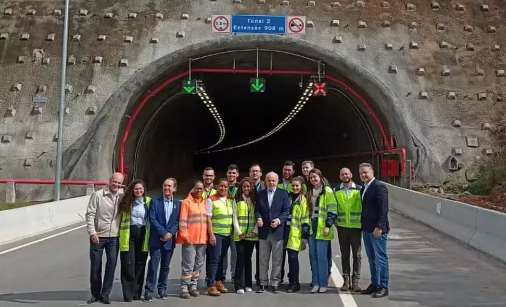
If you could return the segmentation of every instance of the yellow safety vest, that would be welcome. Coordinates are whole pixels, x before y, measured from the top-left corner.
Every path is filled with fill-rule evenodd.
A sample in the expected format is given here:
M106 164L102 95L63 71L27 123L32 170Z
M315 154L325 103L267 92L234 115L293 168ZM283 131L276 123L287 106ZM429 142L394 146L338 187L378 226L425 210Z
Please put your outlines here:
M335 191L335 196L337 200L338 205L336 225L340 227L351 228L361 228L361 219L362 205L361 200L360 189L359 185L351 188L349 195L346 195L344 188L339 190Z
M212 217L211 217L213 229L213 233L223 235L230 235L232 230L233 204L233 199L227 196L226 204L216 195L214 195L209 198L212 202L213 206Z
M287 244L286 248L291 250L298 251L302 251L304 248L302 238L303 229L302 226L304 223L310 225L310 221L308 208L307 199L304 195L301 195L299 200L296 201L292 208L291 219L290 221L287 221L287 223L290 227Z
M119 245L120 251L129 251L130 241L130 231L131 217L131 213L123 213L121 219L119 235ZM149 250L148 245L150 230L149 218L147 218L145 228L145 234L142 251L146 252ZM146 212L149 212L149 210L151 199L150 197L145 197L145 204Z
M217 190L213 187L210 191L206 191L205 188L202 194L202 198L205 200L206 200L211 196L215 195L217 192Z
M254 230L256 223L254 207L249 211L249 204L243 200L236 203L237 209L237 218L240 230L242 234L246 234L245 240L254 241L258 241L258 237L251 237L249 236ZM240 241L239 237L234 230L233 237L233 241Z
M337 215L337 206L336 201L333 190L329 186L324 186L324 192L319 195L317 199L317 204L312 206L313 210L311 214L311 219L317 218L316 239L321 240L332 240L334 236L333 227L330 227L329 233L328 237L323 235L324 228L326 227L326 222L328 213L332 213ZM311 230L310 234L313 234L315 230L313 229L311 221Z
M291 183L288 183L286 189L285 189L284 184L282 181L280 184L279 182L277 187L281 189L282 189L286 190L288 194L289 193L292 192L292 187Z

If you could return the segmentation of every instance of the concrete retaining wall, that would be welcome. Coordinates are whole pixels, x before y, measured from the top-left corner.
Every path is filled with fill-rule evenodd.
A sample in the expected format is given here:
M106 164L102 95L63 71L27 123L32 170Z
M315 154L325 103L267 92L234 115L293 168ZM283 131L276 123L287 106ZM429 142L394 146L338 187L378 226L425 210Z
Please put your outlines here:
M506 214L473 206L459 202L432 196L413 191L387 184L389 192L389 200L390 208L403 214L415 220L432 227L500 260L506 262Z
M2 224L0 240L0 245L8 243L54 230L74 224L85 221L85 215L86 209L90 196L84 196L60 201L41 204L15 209L0 211L0 220Z

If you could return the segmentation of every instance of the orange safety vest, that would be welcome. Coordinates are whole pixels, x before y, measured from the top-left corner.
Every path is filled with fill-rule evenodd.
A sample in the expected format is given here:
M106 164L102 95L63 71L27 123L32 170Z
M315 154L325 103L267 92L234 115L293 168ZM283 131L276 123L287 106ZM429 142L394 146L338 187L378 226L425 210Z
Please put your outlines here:
M190 193L181 203L179 221L179 228L176 243L179 244L184 244L184 238L188 238L190 244L194 245L199 244L207 244L208 238L207 216L206 213L205 199L201 197L199 199L195 199Z

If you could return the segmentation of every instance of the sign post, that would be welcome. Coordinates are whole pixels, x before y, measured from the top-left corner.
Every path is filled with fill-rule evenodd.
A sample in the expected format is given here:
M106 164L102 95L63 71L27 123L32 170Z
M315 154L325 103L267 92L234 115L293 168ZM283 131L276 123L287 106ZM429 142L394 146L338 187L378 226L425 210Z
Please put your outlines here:
M252 34L276 35L295 34L305 34L306 22L306 16L293 16L271 15L213 15L211 19L212 33Z

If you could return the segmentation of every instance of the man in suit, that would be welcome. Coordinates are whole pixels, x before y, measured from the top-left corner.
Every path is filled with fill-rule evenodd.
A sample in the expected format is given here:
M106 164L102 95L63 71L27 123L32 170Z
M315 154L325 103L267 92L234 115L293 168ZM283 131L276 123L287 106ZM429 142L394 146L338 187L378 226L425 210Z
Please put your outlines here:
M167 178L163 184L163 195L152 199L149 213L150 227L149 250L150 248L150 260L148 264L148 271L145 288L145 301L149 302L152 301L152 295L156 283L158 270L160 265L160 273L158 279L157 286L158 294L160 299L167 299L167 282L171 260L175 246L176 239L175 237L178 229L180 208L180 201L173 198L173 195L177 187L177 181L173 178Z
M360 176L365 185L361 188L362 207L361 222L364 245L370 268L371 279L371 283L366 289L362 290L362 294L372 295L372 297L377 298L388 296L389 266L387 252L387 236L390 229L388 217L388 191L386 186L375 178L373 169L371 164L367 163L362 163L359 167Z
M255 207L255 216L257 220L259 241L260 267L260 280L261 284L258 293L262 293L266 291L269 283L268 273L269 267L269 261L272 253L271 287L274 293L279 293L279 286L283 256L283 250L284 226L290 214L290 203L288 195L285 190L276 188L280 179L276 173L271 172L266 175L266 186L267 188L258 192Z

